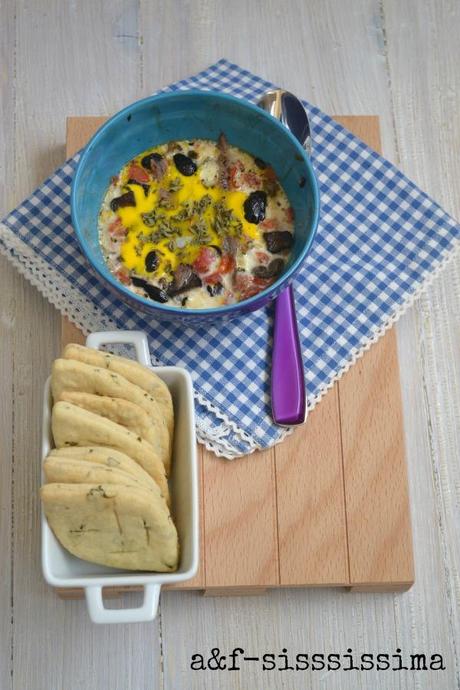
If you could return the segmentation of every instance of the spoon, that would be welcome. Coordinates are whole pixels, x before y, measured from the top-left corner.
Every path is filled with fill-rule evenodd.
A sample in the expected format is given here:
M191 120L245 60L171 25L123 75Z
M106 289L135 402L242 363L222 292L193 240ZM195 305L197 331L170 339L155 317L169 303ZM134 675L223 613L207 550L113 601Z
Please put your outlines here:
M272 417L275 423L281 426L292 426L304 424L307 414L304 372L296 315L294 295L292 285L288 285L275 300L274 336L272 358L271 391ZM280 89L268 91L256 104L279 120L297 139L310 156L312 148L311 130L307 114L301 101L291 93Z

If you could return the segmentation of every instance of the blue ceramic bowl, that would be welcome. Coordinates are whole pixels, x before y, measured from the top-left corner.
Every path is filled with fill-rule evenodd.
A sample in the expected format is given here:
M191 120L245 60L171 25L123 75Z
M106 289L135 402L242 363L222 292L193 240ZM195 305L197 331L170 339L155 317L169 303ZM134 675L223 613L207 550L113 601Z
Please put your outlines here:
M71 211L73 225L82 249L93 268L117 293L135 309L146 311L157 317L196 321L234 316L260 307L273 298L292 280L305 258L311 246L317 226L319 213L319 195L317 182L308 156L299 143L281 123L258 107L244 100L220 93L189 90L153 96L137 102L117 113L100 128L84 149L73 180L71 194ZM274 169L295 213L295 239L291 258L284 272L275 283L257 295L236 304L206 309L181 309L158 303L133 293L111 274L103 258L98 239L98 216L101 204L112 176L117 174L124 164L142 151L167 141L202 138L216 140L223 131L230 143L268 162Z

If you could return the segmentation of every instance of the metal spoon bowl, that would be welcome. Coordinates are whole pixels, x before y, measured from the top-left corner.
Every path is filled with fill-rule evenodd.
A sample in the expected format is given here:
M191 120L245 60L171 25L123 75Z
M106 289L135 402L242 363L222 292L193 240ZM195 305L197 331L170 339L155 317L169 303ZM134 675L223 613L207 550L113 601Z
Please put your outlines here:
M311 155L312 149L311 129L307 113L302 103L296 96L289 92L281 89L276 89L266 92L259 100L256 104L277 119L292 133L304 148L309 155Z

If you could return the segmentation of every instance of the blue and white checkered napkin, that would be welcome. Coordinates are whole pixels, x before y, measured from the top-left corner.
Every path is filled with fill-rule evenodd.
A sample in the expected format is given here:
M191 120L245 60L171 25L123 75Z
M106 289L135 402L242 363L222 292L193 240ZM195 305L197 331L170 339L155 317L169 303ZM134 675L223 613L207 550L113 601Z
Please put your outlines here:
M337 378L402 314L455 247L460 235L460 226L397 169L317 108L305 103L311 119L314 146L313 161L319 180L322 206L321 219L314 246L294 284L306 374L309 408L313 407ZM231 322L221 322L198 329L157 322L138 314L115 298L89 269L72 231L69 204L70 183L78 160L78 154L64 165L4 220L0 228L0 249L49 300L87 332L110 328L146 330L157 363L185 366L192 374L196 388L197 430L200 440L220 455L233 457L278 443L287 432L271 422L269 388L272 320L271 306ZM273 85L223 59L205 71L168 87L165 91L194 88L220 90L253 101Z

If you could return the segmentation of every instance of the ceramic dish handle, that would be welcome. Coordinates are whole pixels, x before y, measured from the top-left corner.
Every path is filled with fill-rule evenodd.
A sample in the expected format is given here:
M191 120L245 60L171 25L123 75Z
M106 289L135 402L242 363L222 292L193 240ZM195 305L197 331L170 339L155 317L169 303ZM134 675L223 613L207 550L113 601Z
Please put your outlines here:
M114 344L130 344L135 347L137 360L143 365L151 367L151 362L148 341L145 333L141 331L114 331L96 332L89 335L86 341L87 346L94 349L100 349L101 345Z
M110 609L105 608L102 595L102 587L98 585L85 587L85 593L89 616L94 623L105 624L120 623L149 622L155 619L158 608L161 585L155 584L148 584L144 586L144 600L142 606L136 608Z
M102 624L117 623L146 622L154 620L157 614L161 585L149 584L144 587L144 600L141 607L129 609L108 609L104 607L101 586L91 586L85 588L85 593L89 615L93 622ZM140 331L108 331L104 332L96 332L89 335L86 342L87 346L99 350L101 346L111 344L129 344L134 346L137 360L143 365L151 366L148 342L145 333Z

